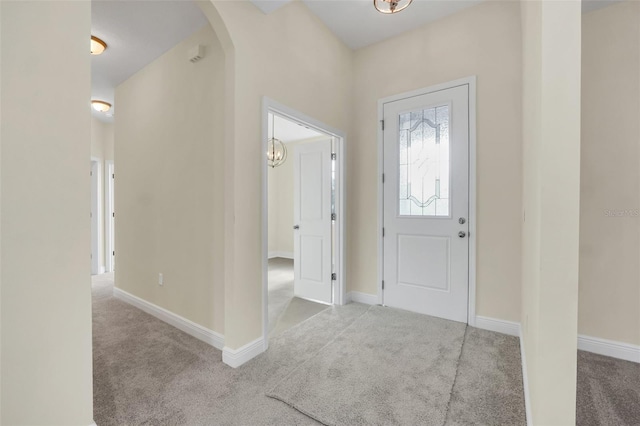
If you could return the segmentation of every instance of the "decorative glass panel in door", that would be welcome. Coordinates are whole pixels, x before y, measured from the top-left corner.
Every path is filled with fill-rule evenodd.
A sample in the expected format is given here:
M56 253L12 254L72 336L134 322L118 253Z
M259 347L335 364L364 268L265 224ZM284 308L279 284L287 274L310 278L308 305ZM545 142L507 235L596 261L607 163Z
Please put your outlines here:
M399 114L399 198L399 216L425 216L450 217L450 164L449 105L443 105Z

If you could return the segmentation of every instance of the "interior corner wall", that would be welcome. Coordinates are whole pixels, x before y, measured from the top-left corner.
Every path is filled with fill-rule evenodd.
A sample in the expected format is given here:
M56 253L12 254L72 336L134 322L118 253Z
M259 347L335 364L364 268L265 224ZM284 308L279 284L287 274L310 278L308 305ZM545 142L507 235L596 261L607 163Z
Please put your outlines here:
M225 240L226 267L230 268L225 287L225 345L233 350L262 337L262 220L261 209L264 154L262 148L262 98L266 96L348 134L346 144L350 143L352 92L352 51L346 46L301 2L292 2L266 16L250 2L215 2L215 7L233 41L234 52L233 117L229 121L234 136L226 141L227 148L231 150L232 171L228 178L229 198L225 198L225 208L234 221L227 224L228 236Z
M90 56L88 50L91 21L91 2L62 1L50 2L1 1L1 17L1 144L0 191L2 199L1 210L0 258L2 290L1 309L1 375L1 424L12 425L56 424L88 425L93 423L91 295L90 278L90 224L88 218L90 191L88 167L90 155ZM42 49L42 41L65 48Z
M544 1L522 1L523 67L523 171L522 330L523 359L526 359L526 372L530 405L530 424L549 425L575 425L577 350L578 266L580 207L580 133L581 1L548 2Z
M639 161L640 149L640 2L624 1L583 15L582 68L582 120L580 240L579 333L594 337L640 345L640 226L640 184Z
M115 155L117 159L114 195L116 208L115 239L117 262L115 282L118 288L172 312L218 333L224 333L224 271L223 246L224 222L223 181L225 162L223 151L224 117L224 81L225 59L222 48L211 27L207 26L179 44L121 84L116 89L117 115L115 119ZM204 46L204 58L194 64L189 61L187 50L198 44ZM159 285L159 273L163 274L163 286Z
M372 294L377 292L377 253L377 240L379 233L377 221L378 180L377 137L378 122L377 101L382 98L470 76L477 75L477 263L476 280L477 292L476 311L477 315L518 322L520 314L521 190L521 106L521 42L520 7L518 2L488 1L414 30L355 52L354 91L354 132L347 144L348 250L348 290Z

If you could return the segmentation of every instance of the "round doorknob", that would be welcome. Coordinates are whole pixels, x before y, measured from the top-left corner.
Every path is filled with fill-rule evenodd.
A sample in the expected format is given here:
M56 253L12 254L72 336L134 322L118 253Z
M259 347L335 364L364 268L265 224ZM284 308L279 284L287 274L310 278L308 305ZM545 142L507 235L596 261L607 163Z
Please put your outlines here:
M461 230L458 234L458 235L460 238L464 238L466 236L466 232L462 231Z

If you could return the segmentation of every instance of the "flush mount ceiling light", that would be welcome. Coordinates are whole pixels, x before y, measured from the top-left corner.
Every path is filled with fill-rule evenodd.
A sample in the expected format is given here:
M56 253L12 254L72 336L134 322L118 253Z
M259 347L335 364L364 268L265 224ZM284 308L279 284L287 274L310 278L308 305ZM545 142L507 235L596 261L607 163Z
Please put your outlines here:
M93 36L91 36L91 48L90 50L92 55L99 55L103 53L107 48L107 44L102 40L97 37Z
M287 151L286 147L282 141L274 137L275 131L275 116L276 115L272 114L272 137L269 139L268 144L267 156L268 164L270 167L274 168L279 166L285 162L287 155Z
M93 100L92 99L91 104L94 110L104 113L110 110L111 106L111 104L107 102L99 100Z
M391 14L399 12L403 10L411 4L413 0L373 0L374 6L378 11L384 14Z

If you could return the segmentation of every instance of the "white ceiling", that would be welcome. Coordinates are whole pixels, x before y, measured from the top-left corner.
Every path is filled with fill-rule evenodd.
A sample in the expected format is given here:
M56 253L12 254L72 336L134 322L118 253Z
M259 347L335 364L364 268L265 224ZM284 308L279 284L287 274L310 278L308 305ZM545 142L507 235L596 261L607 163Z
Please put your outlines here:
M384 40L419 27L425 24L442 18L486 0L415 0L405 11L392 15L385 15L376 11L371 0L302 0L312 12L316 15L347 45L353 49L358 49ZM250 0L267 15L288 3L292 0ZM623 0L583 0L583 13L604 7Z
M273 114L269 114L268 123L268 137L274 137L286 143L308 139L320 136L324 134L306 127L282 117L275 115L275 119L272 125L272 120ZM273 131L275 126L275 134Z
M92 0L92 35L99 37L108 44L108 48L102 55L92 56L92 99L102 99L114 105L110 113L115 113L114 95L115 87L170 49L206 25L208 21L196 4L188 0L159 1L147 0ZM93 111L93 115L105 121L111 121L111 117Z
M92 98L104 100L114 105L109 115L93 112L94 116L106 121L112 121L111 114L115 114L114 88L148 64L207 24L207 20L197 5L190 0L92 0L92 34L104 40L110 47L101 55L92 57ZM403 12L393 15L383 15L375 10L371 0L302 0L331 30L351 48L356 49L387 39L479 3L485 0L416 0ZM292 0L250 0L265 13L271 13ZM595 10L623 0L583 0L583 13Z
M381 41L411 30L433 21L437 20L479 3L483 0L416 0L405 10L399 13L391 15L386 15L379 12L374 8L372 0L351 0L338 2L334 0L303 0L309 9L315 14L347 45L353 49L358 49Z

